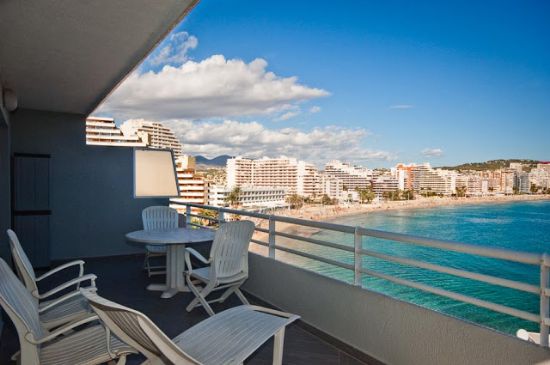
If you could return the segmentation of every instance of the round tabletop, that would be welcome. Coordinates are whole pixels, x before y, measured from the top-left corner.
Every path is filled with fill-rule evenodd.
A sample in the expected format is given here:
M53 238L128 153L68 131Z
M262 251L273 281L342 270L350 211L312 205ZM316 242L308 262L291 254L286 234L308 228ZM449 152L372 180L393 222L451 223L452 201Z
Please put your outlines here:
M183 228L178 228L178 229L163 231L147 231L143 230L127 233L125 236L128 241L152 245L170 245L187 244L212 241L214 239L215 231L210 229L200 228L201 229Z

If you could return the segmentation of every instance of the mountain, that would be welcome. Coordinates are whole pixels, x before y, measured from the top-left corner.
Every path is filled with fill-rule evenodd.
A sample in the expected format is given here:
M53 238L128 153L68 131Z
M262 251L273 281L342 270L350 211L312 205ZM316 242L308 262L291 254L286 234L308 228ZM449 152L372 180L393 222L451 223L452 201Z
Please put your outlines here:
M481 162L465 163L460 165L454 166L444 166L440 168L450 170L475 170L479 171L484 170L497 170L501 168L506 168L510 166L510 163L521 163L529 166L530 167L534 167L539 161L527 159L500 159L496 160L490 160L485 162Z
M209 159L203 156L199 155L197 155L196 157L195 155L197 165L213 166L220 167L225 167L226 165L227 159L231 158L231 156L227 155L221 155L211 159Z

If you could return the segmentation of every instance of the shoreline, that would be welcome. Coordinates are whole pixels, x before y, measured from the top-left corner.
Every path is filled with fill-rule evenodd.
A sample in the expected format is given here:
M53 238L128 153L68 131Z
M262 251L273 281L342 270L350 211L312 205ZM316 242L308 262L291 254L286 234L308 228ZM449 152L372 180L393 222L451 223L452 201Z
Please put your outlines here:
M283 215L289 217L319 221L323 221L330 222L338 218L349 216L353 216L370 213L384 212L394 210L429 209L433 208L457 206L470 205L503 204L515 202L544 201L550 201L550 195L521 195L499 196L475 197L466 198L438 197L422 198L406 201L391 201L379 203L361 204L354 204L347 206L330 206L308 205L298 209L286 210L281 210L273 213L276 215ZM310 227L298 226L294 224L283 222L277 222L277 231L285 233L309 237L320 231L319 229ZM267 233L256 232L255 238L267 241ZM262 221L260 225L257 221L257 227L267 228L267 223ZM284 239L282 236L277 239Z

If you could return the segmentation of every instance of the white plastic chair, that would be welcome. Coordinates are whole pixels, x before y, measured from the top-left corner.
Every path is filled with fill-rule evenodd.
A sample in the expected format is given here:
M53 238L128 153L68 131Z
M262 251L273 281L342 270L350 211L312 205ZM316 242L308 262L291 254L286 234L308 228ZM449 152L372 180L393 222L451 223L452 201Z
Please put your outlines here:
M89 281L92 288L95 288L95 281L97 277L92 274L83 275L83 269L84 261L78 260L67 263L51 270L39 277L36 277L34 270L20 243L18 238L14 231L8 228L7 232L9 239L12 255L18 275L31 295L35 298L36 302L39 307L40 319L43 324L46 328L53 328L66 323L83 319L92 315L91 310L85 299L80 294L79 290L81 283ZM37 283L42 280L52 275L75 266L80 266L78 277L72 279L44 293L40 293L38 287ZM54 297L72 287L76 287L74 291L68 292L61 296Z
M98 317L94 315L81 320L50 331L42 325L39 314L39 308L36 300L17 278L4 260L0 259L0 304L14 324L18 335L21 350L15 354L11 359L22 365L94 365L120 358L119 364L124 364L126 355L136 351L115 337L111 336L103 326L96 324L75 332L75 328L98 321Z
M232 308L207 319L187 330L171 340L148 317L141 313L108 300L83 289L83 295L87 297L92 307L104 324L118 337L136 349L148 359L144 364L173 364L184 365L193 364L212 365L241 364L255 351L271 337L275 337L273 357L273 364L278 365L282 364L285 327L300 317L298 316L265 308L249 305Z
M190 289L196 296L185 309L189 312L194 308L202 305L210 316L215 315L209 303L223 302L234 292L244 304L249 304L239 287L248 279L248 247L254 231L254 222L244 220L221 224L216 232L208 260L195 250L187 247L185 257L187 267L186 280ZM206 298L210 293L222 289L226 290L217 300L206 301ZM191 262L191 255L209 266L193 269Z
M177 229L178 227L178 214L176 210L167 206L152 206L144 209L142 212L143 227L145 231L159 231ZM152 257L161 257L166 256L166 246L156 245L146 245L146 254L144 263L144 267L147 271L149 277L166 273L166 266L162 265L152 266L150 260Z

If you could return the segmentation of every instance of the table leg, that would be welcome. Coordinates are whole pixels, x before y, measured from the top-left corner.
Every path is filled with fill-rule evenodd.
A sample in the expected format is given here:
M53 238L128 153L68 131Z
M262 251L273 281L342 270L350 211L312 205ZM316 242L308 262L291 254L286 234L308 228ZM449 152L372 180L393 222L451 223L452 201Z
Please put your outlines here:
M167 256L166 279L166 283L165 290L161 296L161 298L171 298L179 292L185 292L189 290L185 284L184 276L185 266L185 245L167 245Z

